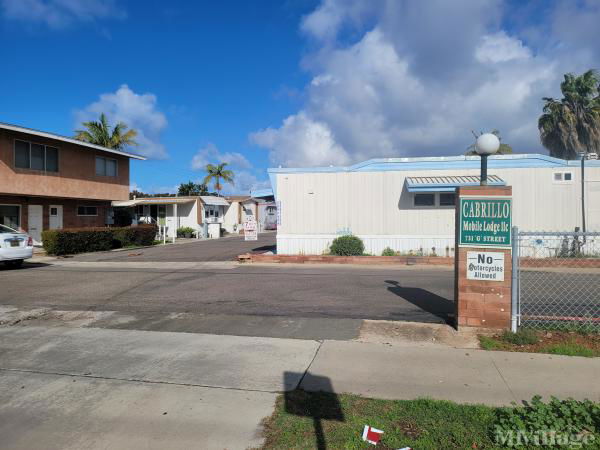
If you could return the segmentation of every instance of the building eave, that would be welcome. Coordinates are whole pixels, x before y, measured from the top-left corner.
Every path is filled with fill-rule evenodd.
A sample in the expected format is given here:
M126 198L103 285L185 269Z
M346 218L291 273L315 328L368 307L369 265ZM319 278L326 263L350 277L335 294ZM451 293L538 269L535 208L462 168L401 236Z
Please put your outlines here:
M64 136L56 134L10 124L0 122L0 129L32 135L55 140L93 149L118 155L127 157L133 159L142 160L146 160L146 157L132 153L126 152L88 143Z

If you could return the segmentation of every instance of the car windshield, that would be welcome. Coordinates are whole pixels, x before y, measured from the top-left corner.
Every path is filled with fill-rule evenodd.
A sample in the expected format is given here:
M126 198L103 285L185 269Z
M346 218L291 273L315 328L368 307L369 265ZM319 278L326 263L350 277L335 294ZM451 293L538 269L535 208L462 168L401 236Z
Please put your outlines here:
M0 224L0 233L14 233L17 231L4 225Z

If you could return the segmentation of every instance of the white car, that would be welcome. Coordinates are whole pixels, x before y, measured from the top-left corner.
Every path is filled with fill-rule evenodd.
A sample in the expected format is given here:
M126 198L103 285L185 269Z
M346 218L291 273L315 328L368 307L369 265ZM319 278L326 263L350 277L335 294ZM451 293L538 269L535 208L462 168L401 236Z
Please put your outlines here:
M18 268L22 265L24 260L33 257L33 238L26 233L15 230L4 225L0 224L0 262L4 262L7 267Z

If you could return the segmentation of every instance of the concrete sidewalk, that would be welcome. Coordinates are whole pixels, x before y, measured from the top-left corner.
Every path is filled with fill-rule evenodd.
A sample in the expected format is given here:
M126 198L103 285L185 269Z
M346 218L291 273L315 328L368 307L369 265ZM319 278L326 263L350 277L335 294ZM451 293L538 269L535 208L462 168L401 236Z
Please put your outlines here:
M245 448L260 445L260 420L271 413L277 393L300 387L307 390L324 390L390 399L410 399L424 396L461 402L501 405L530 398L536 394L600 401L600 359L454 349L445 347L412 347L342 341L319 341L127 330L29 326L0 326L0 432L3 449L70 448Z
M503 352L435 347L397 347L353 342L327 341L321 345L318 355L301 384L301 388L311 391L326 390L358 394L368 397L391 399L411 399L422 397L450 400L462 403L481 403L500 406L531 399L535 395L594 400L600 402L600 358L587 358L525 353Z

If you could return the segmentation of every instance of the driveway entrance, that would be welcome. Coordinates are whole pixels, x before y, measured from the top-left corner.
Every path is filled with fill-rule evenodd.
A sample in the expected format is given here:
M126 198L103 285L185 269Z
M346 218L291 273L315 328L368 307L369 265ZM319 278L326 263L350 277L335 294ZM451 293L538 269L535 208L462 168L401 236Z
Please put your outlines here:
M244 241L244 236L238 236L195 241L176 244L158 245L153 247L128 251L106 252L75 256L72 260L77 261L94 261L135 262L139 261L158 262L195 262L218 261L231 261L236 260L238 255L245 253L275 250L276 236L274 232L260 234L257 241Z

